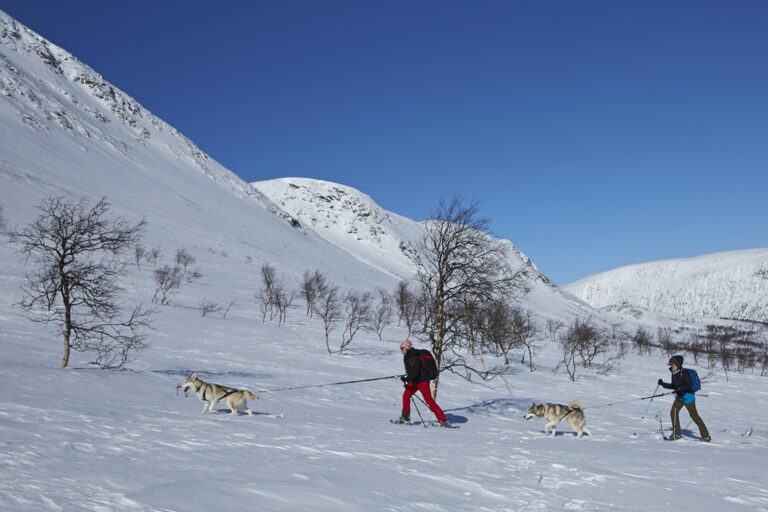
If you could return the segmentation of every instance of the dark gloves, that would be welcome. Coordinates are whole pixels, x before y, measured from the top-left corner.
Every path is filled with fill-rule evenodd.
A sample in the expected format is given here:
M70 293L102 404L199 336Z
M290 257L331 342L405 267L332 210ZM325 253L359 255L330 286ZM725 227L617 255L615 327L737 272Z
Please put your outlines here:
M660 378L658 381L658 385L661 385L659 386L663 385L663 379Z
M408 375L404 374L399 377L401 381L405 384L407 383L407 376Z

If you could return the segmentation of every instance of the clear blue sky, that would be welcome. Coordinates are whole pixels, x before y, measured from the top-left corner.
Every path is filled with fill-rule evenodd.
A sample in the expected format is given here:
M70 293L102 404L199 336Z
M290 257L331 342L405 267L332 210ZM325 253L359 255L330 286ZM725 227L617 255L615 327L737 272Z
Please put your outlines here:
M1 9L81 59L247 181L293 176L323 179L359 188L386 209L417 220L427 218L441 196L477 199L495 234L511 240L561 286L592 273L638 262L768 246L768 1L325 1L65 1L3 0Z

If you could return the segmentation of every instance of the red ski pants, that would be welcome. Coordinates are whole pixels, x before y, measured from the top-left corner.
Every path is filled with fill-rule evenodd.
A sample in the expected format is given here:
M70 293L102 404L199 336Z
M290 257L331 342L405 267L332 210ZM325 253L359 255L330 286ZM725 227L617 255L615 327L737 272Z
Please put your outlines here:
M432 397L430 389L430 383L428 382L410 383L407 385L403 394L403 412L410 411L411 396L417 392L415 391L420 391L426 403L435 415L438 421L444 422L447 421L446 415L444 413Z

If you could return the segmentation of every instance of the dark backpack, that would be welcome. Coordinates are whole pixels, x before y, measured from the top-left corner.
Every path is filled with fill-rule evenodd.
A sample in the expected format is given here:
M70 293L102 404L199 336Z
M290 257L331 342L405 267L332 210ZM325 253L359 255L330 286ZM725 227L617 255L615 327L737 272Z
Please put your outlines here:
M701 387L701 383L700 379L696 370L685 368L685 369L689 374L691 382L691 388L694 393L700 391Z
M419 350L417 354L421 363L422 367L422 371L421 376L429 380L432 380L438 377L439 372L437 368L435 360L431 353L427 350Z

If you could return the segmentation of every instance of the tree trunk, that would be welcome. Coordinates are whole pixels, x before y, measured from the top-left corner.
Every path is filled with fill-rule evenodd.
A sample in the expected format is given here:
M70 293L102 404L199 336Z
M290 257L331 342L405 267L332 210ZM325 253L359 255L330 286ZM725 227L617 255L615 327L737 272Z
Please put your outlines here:
M67 326L64 333L64 352L60 368L65 368L67 367L70 354L70 334L69 327Z
M60 267L60 272L62 279L62 288L61 292L62 300L65 311L64 340L64 352L60 368L66 368L69 360L71 346L70 342L72 322L70 298L67 278L63 270L63 263Z

